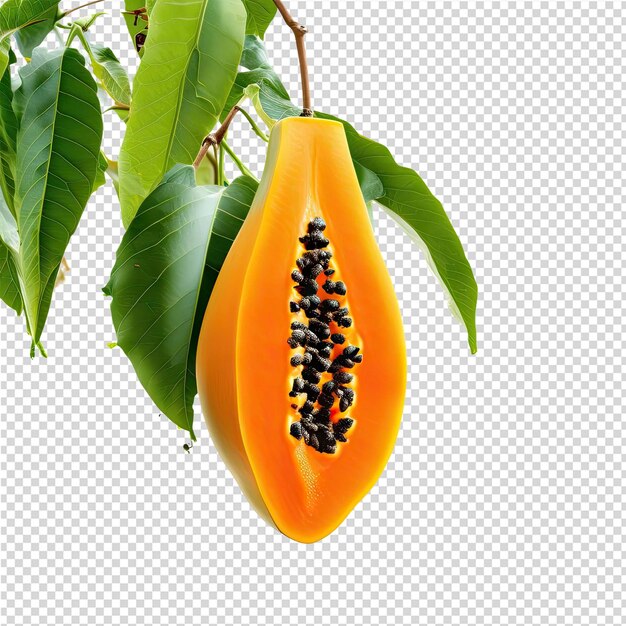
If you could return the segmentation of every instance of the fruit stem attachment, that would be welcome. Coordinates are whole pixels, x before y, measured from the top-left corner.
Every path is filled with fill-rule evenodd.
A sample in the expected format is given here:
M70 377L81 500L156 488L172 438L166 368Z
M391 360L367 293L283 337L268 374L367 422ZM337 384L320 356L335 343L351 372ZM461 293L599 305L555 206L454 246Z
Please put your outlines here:
M274 0L274 3L286 23L294 34L296 42L301 76L303 105L302 117L313 117L313 111L311 107L311 101L310 86L306 53L305 40L305 36L308 32L306 27L293 18L281 0Z
M225 136L232 121L237 113L241 110L239 106L236 105L230 110L221 126L213 133L211 133L204 138L200 149L194 161L193 166L197 169L206 155L211 146L218 147Z

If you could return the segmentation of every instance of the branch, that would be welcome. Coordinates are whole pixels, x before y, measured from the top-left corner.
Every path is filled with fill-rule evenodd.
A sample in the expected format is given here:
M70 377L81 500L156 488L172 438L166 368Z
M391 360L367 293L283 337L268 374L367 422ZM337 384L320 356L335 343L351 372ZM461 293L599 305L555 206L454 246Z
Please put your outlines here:
M240 110L239 106L234 106L230 111L222 124L215 132L208 135L204 138L199 152L193 164L193 166L197 169L206 155L211 146L219 146L227 132L230 125L235 116Z
M308 67L306 55L305 38L307 31L306 27L295 20L291 15L281 0L274 0L274 3L287 25L293 32L295 37L301 75L303 106L302 117L311 117L313 113L311 106L310 84L309 82Z
M93 0L91 1L86 3L70 9L66 11L62 14L60 19L64 18L68 15L72 13L81 9L85 8L103 1L104 0Z

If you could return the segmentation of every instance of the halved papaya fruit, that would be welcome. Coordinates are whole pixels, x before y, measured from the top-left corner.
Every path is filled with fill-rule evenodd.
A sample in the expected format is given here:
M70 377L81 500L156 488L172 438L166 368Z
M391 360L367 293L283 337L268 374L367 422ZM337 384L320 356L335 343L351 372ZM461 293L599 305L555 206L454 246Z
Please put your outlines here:
M198 389L206 421L218 451L231 469L247 497L265 519L290 538L307 543L321 539L336 528L377 481L393 449L403 409L406 379L406 360L404 334L396 297L372 230L341 123L311 118L287 118L277 123L272 132L263 176L251 210L222 268L206 312L199 341L197 363Z

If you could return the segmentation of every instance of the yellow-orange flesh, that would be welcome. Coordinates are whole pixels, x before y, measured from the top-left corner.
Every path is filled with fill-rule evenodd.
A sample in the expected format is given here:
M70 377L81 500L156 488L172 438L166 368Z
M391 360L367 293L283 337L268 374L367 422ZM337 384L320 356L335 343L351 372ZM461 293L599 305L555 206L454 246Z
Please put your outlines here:
M198 352L197 375L203 410L216 445L252 503L286 535L301 542L315 542L333 531L376 482L393 449L403 408L406 376L406 357L402 325L394 291L376 243L351 160L343 127L334 121L288 117L273 128L264 176L249 216L231 250L217 282L205 316ZM320 289L319 297L333 297L349 308L354 325L348 329L331 326L331 330L346 335L346 344L359 346L364 360L353 369L356 400L346 413L355 423L346 434L348 442L337 445L336 454L322 454L289 434L290 423L301 418L291 403L302 404L306 397L289 398L292 382L301 368L291 367L290 357L303 351L287 345L292 321L308 322L302 312L291 313L289 304L295 295L291 273L304 250L299 240L314 217L322 217L327 226L324 235L329 239L334 280L342 280L347 286L346 296L329 296Z

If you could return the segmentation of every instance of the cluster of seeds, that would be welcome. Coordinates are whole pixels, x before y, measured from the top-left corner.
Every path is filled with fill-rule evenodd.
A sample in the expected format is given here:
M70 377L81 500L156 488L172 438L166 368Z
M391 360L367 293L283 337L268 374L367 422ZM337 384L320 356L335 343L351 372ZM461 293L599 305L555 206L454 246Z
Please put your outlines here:
M355 400L355 391L350 386L355 376L348 371L364 359L358 346L348 345L342 347L347 341L340 329L353 326L347 307L343 307L333 295L344 296L347 292L345 283L330 279L336 271L329 266L333 254L327 248L330 242L323 234L327 224L320 218L315 218L308 225L308 233L299 239L306 251L296 262L297 268L291 274L297 292L301 297L290 302L290 311L295 314L303 313L307 323L293 320L288 343L292 349L304 348L304 352L293 355L290 362L293 367L302 367L300 374L293 381L289 397L306 396L302 406L291 405L300 415L300 419L290 425L290 434L321 453L335 454L337 442L347 442L346 434L353 424L353 420L346 416L335 421L331 419L333 407L337 401L340 413L346 413ZM321 286L324 293L323 299L318 294Z

